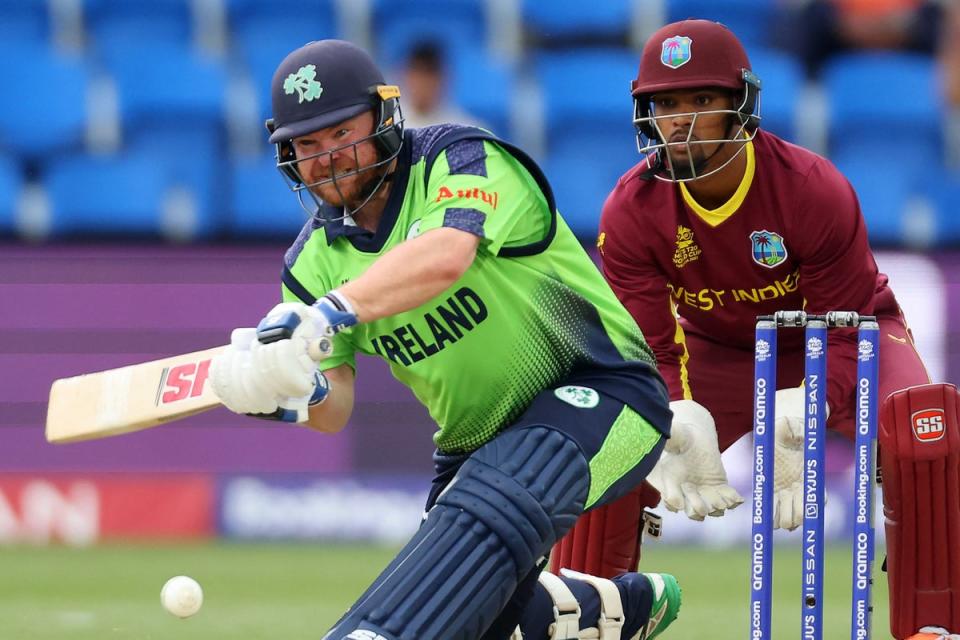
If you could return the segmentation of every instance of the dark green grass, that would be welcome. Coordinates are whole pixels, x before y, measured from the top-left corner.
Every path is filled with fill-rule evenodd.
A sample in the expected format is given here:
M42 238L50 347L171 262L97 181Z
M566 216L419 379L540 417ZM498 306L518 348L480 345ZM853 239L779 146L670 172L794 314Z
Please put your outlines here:
M16 547L0 549L0 640L101 640L106 639L237 640L318 639L393 555L394 549L349 546L217 544L170 546L104 546L86 549ZM648 543L644 550L644 570L672 572L680 578L685 595L681 616L663 638L709 637L713 640L748 638L747 623L749 558L747 549L683 548ZM778 550L775 587L775 638L799 636L799 549L787 546ZM826 638L849 637L850 559L847 549L835 548L827 556ZM166 613L159 604L159 590L167 578L179 574L192 575L205 589L205 607L194 618L179 620ZM885 637L887 612L885 574L878 574L875 593L875 637Z

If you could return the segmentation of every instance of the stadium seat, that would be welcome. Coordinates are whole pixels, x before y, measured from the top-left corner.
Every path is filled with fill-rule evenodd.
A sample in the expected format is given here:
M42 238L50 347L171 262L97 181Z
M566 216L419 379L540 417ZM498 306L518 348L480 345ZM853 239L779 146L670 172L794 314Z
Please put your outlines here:
M23 185L23 177L19 165L9 156L0 156L0 236L13 234L16 230L16 217L18 202Z
M559 211L580 240L591 245L595 241L603 204L619 178L641 159L636 149L633 137L629 133L625 135L597 135L584 139L574 138L556 146L543 163L543 168L552 186Z
M721 22L734 32L750 53L755 46L772 46L771 36L774 32L778 6L776 0L667 0L668 21L672 22L692 18L706 19Z
M49 36L49 17L48 0L0 0L0 40L8 45L15 43L25 43L46 44Z
M163 171L158 171L150 159L126 154L117 156L72 156L53 163L49 168L45 183L51 206L51 235L56 237L73 236L106 236L127 234L160 237L165 235L164 207L169 183Z
M603 2L584 2L580 0L555 0L551 2L544 2L540 0L522 0L522 13L526 31L539 42L546 42L553 38L566 39L570 38L579 39L586 37L615 40L622 40L626 37L631 24L631 8L634 3L630 0L607 0Z
M313 0L309 5L309 12L292 12L289 0L226 0L230 30L237 44L246 54L262 40L285 40L287 51L292 50L311 41L337 36L337 23L335 9L333 0Z
M960 243L960 216L958 210L960 203L960 174L945 170L933 172L924 191L929 195L930 203L935 224L933 232L934 244L939 247L956 248Z
M230 237L251 239L278 238L292 241L307 220L307 215L297 201L296 197L287 186L276 167L273 155L261 155L235 159L231 166L231 190L229 200L230 218L227 229ZM311 202L305 197L305 202Z
M543 97L548 151L572 136L613 136L631 140L634 132L632 122L633 103L630 93L630 82L636 77L638 57L627 49L583 49L558 52L542 52L535 56L534 67Z
M511 121L512 99L516 92L516 75L513 68L510 64L477 51L471 51L457 57L450 71L450 93L453 102L481 120L495 133L501 138L512 139Z
M474 0L373 0L372 19L372 28L378 61L388 67L400 63L406 56L412 46L420 41L433 41L442 46L449 56L455 57L465 50L485 50L487 29L485 4Z
M0 146L30 159L36 159L54 152L74 150L82 144L87 120L86 98L90 80L90 71L82 59L57 53L45 46L3 42L0 47L3 63L0 67L0 82L5 98L0 101Z
M167 45L149 49L133 48L125 55L112 61L109 69L116 83L121 117L125 130L163 120L174 122L186 120L195 122L202 119L212 123L219 123L223 119L227 78L223 66L215 59L193 52L185 46Z
M871 149L864 148L853 153L831 156L837 167L848 179L856 190L872 244L880 246L898 246L905 242L905 216L908 200L914 186L913 177L903 169L902 164L893 160L887 161L890 152L879 143Z
M848 148L859 146L881 137L886 140L890 151L898 150L903 143L923 148L926 162L942 163L942 101L936 87L936 65L932 58L920 55L889 52L849 54L833 58L826 65L822 76L830 112L829 143L832 154L852 155Z
M228 160L228 152L224 133L219 122L201 121L164 122L138 127L128 132L126 143L127 150L137 156L149 159L158 171L162 171L170 182L170 186L179 189L181 196L191 198L194 217L190 225L192 234L196 237L210 237L225 227L227 214L222 204L227 195L228 184L223 168Z
M113 0L84 0L84 14L87 31L92 41L94 49L101 58L112 64L119 58L141 50L141 58L147 55L150 50L159 45L177 45L185 47L190 45L194 27L189 0L124 0L120 2ZM157 56L151 56L151 62L157 60Z
M762 120L760 127L788 140L795 141L798 112L803 106L800 98L805 81L802 67L796 58L779 51L759 47L750 52L751 66L762 82L760 96Z

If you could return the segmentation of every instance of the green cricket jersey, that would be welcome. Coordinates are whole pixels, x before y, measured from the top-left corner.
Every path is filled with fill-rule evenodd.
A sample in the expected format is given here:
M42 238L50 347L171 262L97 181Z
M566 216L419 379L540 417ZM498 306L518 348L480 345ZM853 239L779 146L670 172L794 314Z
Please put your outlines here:
M405 240L444 226L462 229L482 238L474 264L449 289L427 303L409 311L347 329L334 338L334 354L319 365L324 369L354 363L357 352L384 358L397 379L410 388L440 426L433 440L443 452L472 451L520 416L538 392L563 384L578 384L598 389L629 405L666 434L670 426L663 383L653 365L653 355L637 327L556 210L550 188L533 161L517 149L478 129L445 125L407 131L385 212L376 234L340 221L315 220L308 223L285 257L283 299L309 303L363 273L377 258ZM343 213L330 208L331 219Z

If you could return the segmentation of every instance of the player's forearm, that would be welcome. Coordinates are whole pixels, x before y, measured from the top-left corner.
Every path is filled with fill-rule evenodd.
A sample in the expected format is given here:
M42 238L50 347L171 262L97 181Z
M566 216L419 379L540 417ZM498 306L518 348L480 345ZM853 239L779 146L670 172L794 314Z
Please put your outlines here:
M448 288L461 277L474 260L479 242L479 237L457 229L443 228L429 231L423 235L398 245L379 259L359 277L340 287L338 291L349 300L360 322L368 322L412 309L430 300Z

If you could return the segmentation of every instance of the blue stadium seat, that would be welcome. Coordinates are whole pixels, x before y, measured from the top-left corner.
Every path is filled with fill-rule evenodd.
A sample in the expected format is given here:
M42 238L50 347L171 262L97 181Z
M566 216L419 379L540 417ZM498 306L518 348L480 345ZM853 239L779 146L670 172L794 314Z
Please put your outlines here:
M755 46L768 46L774 44L771 37L774 32L778 6L776 0L667 0L668 22L680 21L690 18L706 19L721 22L729 28L745 46L749 55Z
M633 3L629 0L606 0L602 2L585 2L581 0L554 0L550 2L539 0L523 0L522 13L525 25L528 31L540 38L561 37L580 37L586 34L593 36L604 36L612 38L624 38L631 26L631 8Z
M134 234L155 237L164 235L163 208L168 186L167 178L148 158L126 155L103 157L82 155L69 157L53 163L49 168L45 183L51 204L51 236L111 235Z
M217 233L226 223L226 214L222 204L227 195L228 184L222 168L226 164L228 156L225 134L219 124L201 120L196 122L186 121L180 123L166 122L138 127L128 132L126 143L127 150L136 156L149 159L159 171L164 173L171 185L180 189L193 200L195 218L191 225L193 235L197 237L208 237Z
M468 0L373 0L372 27L378 60L386 66L396 65L404 59L412 46L421 41L432 41L441 45L451 58L458 56L462 51L485 49L487 28L485 3Z
M788 54L771 49L755 48L750 54L751 65L761 80L760 104L762 117L761 128L788 140L795 141L798 110L802 106L800 98L805 80L802 66L797 59Z
M923 148L926 161L940 164L942 157L942 102L937 90L935 60L926 56L891 52L850 54L836 57L827 63L822 76L829 103L830 117L830 153L851 155L849 148L862 146L881 136L886 139L889 151L897 150L904 143Z
M319 0L311 3L311 11L304 13L289 12L289 0L229 0L228 9L231 34L243 58L249 61L250 57L258 54L258 50L265 48L277 56L275 67L291 51L311 41L337 37L337 21L332 0Z
M636 149L633 138L628 135L602 135L566 140L552 151L543 164L544 171L551 183L560 213L574 232L583 242L592 243L596 238L603 203L619 178L641 159Z
M907 202L915 184L913 176L905 170L901 163L889 160L889 150L878 141L873 150L863 149L853 153L844 153L831 157L837 167L848 179L856 190L872 244L886 246L901 246L905 240L904 221Z
M18 201L23 185L23 177L19 165L9 156L0 156L0 236L14 233L16 229L16 216Z
M231 190L229 200L230 220L226 229L231 236L258 239L267 237L282 238L292 241L307 220L307 215L300 206L294 194L290 191L276 167L273 155L236 158L231 167ZM306 196L304 202L311 203Z
M0 41L6 44L28 42L32 43L45 44L49 36L49 17L48 0L0 0Z
M0 102L0 146L28 158L38 158L54 152L73 150L81 145L87 121L86 99L91 73L82 59L59 54L47 47L24 45L20 43L2 42L0 46L0 86L5 97Z
M148 50L158 45L172 45L189 46L193 31L193 21L189 0L84 0L86 27L97 53L110 64L117 59L139 50Z
M450 74L450 96L453 102L481 120L495 133L501 138L510 139L515 134L511 130L511 99L515 95L516 75L513 68L510 64L479 52L474 51L465 53L454 60Z
M574 136L582 135L586 138L609 136L631 140L634 133L632 122L633 103L630 93L630 83L637 75L638 57L627 49L584 49L550 53L540 53L535 57L534 68L543 96L548 150L552 150L555 146Z
M125 129L162 121L176 122L185 120L195 122L201 119L213 123L221 123L224 114L225 94L227 79L223 66L216 60L193 52L187 48L176 44L147 49L134 48L112 62L109 68L117 85L121 116Z
M958 204L960 204L960 173L943 170L934 173L924 191L929 195L935 222L935 228L933 233L935 246L956 249L960 244L960 215L958 215Z

